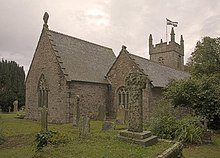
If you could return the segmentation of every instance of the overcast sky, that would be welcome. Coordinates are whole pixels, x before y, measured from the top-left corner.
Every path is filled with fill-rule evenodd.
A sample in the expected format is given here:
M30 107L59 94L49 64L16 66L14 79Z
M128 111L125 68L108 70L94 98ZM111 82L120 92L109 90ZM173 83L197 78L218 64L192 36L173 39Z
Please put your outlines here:
M112 48L115 54L118 55L122 45L126 45L129 52L144 57L149 58L148 51L148 42L149 34L152 34L154 43L159 43L161 38L166 41L166 18L179 22L178 26L175 30L176 36L176 40L179 44L180 35L183 35L185 42L185 63L193 50L198 40L205 36L220 37L220 0L132 0L0 0L0 58L16 61L20 65L25 67L25 71L28 71L32 59L39 39L43 24L42 16L46 10L50 16L48 23L49 29L66 34L92 42ZM168 34L170 34L171 27L169 25L168 30Z

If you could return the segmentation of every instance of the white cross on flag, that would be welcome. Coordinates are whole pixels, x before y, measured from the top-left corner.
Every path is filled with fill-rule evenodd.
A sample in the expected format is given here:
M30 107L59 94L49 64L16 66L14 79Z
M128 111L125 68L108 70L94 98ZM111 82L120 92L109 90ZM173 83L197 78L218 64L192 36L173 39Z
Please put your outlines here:
M167 23L167 25L171 25L175 27L177 27L178 23L179 22L174 22L168 19L166 19Z

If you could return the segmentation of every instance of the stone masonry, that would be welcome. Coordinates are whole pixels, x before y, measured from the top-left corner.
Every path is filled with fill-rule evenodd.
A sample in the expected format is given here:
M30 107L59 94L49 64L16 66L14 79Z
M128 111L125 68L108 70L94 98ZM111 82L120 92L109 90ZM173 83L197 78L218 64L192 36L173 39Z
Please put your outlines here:
M119 132L118 138L125 141L130 142L131 142L146 146L151 145L157 143L157 138L156 136L152 136L150 131L143 131L143 98L142 91L146 86L147 81L147 77L145 74L139 73L130 73L126 79L125 82L126 82L126 86L128 90L129 94L129 113L128 126L128 130L124 130Z
M143 132L143 99L142 91L146 86L147 81L147 77L143 74L137 73L132 73L125 79L127 90L128 88L129 96L129 110L128 127L128 131L135 132Z
M151 34L149 37L149 48L150 60L154 61L161 64L165 65L174 69L180 70L184 70L184 42L183 37L181 34L180 44L176 43L175 40L175 35L173 27L170 35L171 39L169 43L161 41L161 43L157 44L154 47L153 43L153 39Z

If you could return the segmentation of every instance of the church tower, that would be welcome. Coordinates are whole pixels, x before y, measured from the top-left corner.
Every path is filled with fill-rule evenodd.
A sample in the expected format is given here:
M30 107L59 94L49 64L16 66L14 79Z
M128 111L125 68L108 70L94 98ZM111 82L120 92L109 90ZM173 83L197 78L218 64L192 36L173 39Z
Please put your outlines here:
M170 39L169 43L165 42L162 41L154 46L153 41L152 35L150 33L149 40L149 48L150 60L154 61L177 70L184 70L184 42L183 37L181 34L180 43L181 44L176 43L175 40L175 35L173 27L170 34L171 40Z

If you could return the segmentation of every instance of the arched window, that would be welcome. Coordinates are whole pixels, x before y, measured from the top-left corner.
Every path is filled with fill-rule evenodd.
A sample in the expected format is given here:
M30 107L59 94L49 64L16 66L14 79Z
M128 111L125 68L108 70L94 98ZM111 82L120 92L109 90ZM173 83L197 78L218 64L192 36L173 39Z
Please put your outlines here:
M159 57L158 60L158 61L160 64L164 64L164 58L163 57Z
M48 87L46 81L46 80L43 74L42 74L39 80L38 87L38 106L40 107L44 107L42 106L48 107Z
M128 91L124 88L126 87L120 87L117 92L118 103L118 107L122 107L128 109L128 102L129 96Z

